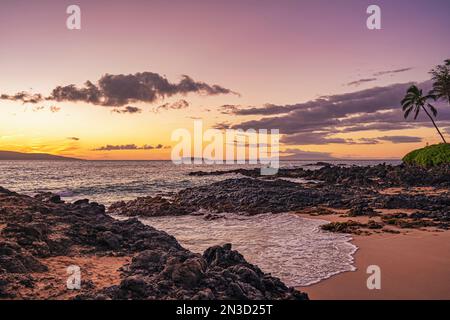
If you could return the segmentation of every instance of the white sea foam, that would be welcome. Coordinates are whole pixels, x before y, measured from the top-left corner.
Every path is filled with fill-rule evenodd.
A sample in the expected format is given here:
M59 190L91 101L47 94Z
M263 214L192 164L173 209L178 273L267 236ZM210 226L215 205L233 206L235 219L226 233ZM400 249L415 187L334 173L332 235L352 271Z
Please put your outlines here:
M351 236L322 231L319 227L327 221L308 219L289 213L280 214L265 214L248 217L228 214L226 219L207 221L200 216L160 217L140 219L141 221L158 229L163 230L172 235L186 248L194 252L201 253L210 246L227 243L232 243L234 249L238 250L250 262L257 265L264 271L278 277L289 286L306 286L320 281L338 273L355 270L353 263L353 255L358 248L350 243Z

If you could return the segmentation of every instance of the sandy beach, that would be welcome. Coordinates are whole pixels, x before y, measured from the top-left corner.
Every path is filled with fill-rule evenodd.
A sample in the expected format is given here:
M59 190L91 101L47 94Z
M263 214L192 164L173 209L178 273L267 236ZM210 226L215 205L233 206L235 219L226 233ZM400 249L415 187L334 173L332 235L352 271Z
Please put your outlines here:
M450 231L422 230L402 230L401 234L379 233L368 235L356 235L352 242L360 249L354 254L357 271L341 273L311 286L298 288L308 293L310 299L336 299L340 300L353 299L371 300L376 299L450 299ZM368 290L366 284L367 279L370 275L366 273L367 267L374 264L381 268L381 290ZM332 216L322 216L317 218L332 221L338 221L342 219L333 214Z

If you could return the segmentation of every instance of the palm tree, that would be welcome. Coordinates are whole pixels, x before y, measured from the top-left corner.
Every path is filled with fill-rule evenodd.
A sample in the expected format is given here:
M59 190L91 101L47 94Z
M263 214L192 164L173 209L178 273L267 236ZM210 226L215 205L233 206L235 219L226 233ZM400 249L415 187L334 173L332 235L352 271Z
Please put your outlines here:
M446 59L443 65L439 65L430 71L430 73L432 76L433 84L433 88L431 92L438 100L442 100L447 101L450 105L450 59Z
M407 91L407 94L401 102L404 113L405 120L413 111L414 113L414 120L416 120L421 110L423 110L428 116L441 137L444 143L447 143L444 137L437 126L432 116L427 109L428 108L435 118L437 114L437 109L427 101L431 99L435 100L436 98L435 96L430 94L424 96L422 90L413 84Z

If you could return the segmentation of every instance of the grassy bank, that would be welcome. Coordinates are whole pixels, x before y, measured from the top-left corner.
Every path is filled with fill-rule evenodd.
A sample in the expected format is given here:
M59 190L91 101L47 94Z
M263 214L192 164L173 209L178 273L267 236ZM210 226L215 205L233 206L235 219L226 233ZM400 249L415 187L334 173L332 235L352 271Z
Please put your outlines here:
M450 144L438 144L415 150L406 155L403 159L404 163L412 165L417 165L426 167L430 167L445 164L450 164Z

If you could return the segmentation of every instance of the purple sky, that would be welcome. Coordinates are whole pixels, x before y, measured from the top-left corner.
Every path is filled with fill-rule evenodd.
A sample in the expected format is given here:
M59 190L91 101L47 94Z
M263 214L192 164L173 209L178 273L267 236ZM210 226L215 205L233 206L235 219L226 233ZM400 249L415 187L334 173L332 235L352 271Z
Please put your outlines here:
M88 79L94 82L105 74L131 74L147 71L155 72L175 82L184 74L209 84L217 84L238 92L242 96L226 95L203 98L193 95L188 97L193 111L189 116L206 116L202 110L226 104L260 107L267 103L276 105L297 104L322 96L362 90L373 87L428 79L428 70L450 56L450 43L447 39L450 28L450 0L419 1L415 0L377 1L353 0L330 1L312 0L308 1L292 0L273 1L261 0L193 1L110 1L45 1L3 0L0 6L0 68L2 75L0 82L1 93L11 94L24 90L48 94L55 86L71 84L81 85ZM71 4L80 5L82 12L82 31L70 31L65 28L66 7ZM371 31L366 28L366 7L371 4L378 4L382 10L382 31ZM220 113L214 116L206 115L210 122L237 121ZM92 117L101 117L95 109L86 107L83 112L93 112ZM405 69L403 72L374 75L380 72ZM240 122L258 119L245 117ZM100 137L92 137L92 141L100 141ZM73 135L79 135L75 126Z

